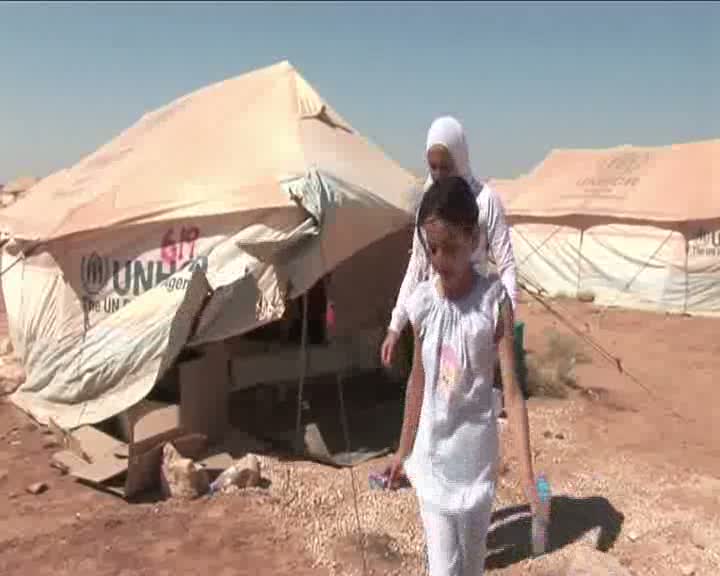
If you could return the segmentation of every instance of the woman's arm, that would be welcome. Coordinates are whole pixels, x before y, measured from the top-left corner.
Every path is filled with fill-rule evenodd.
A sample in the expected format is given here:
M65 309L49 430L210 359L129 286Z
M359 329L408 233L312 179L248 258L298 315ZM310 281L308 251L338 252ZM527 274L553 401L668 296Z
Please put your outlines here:
M401 333L405 327L408 321L408 316L405 306L409 297L417 286L427 275L428 264L426 255L420 243L417 229L413 233L412 249L405 275L402 282L395 306L393 310L389 329L397 334Z
M502 202L492 189L488 188L487 220L488 240L491 253L503 285L510 299L514 310L516 306L517 280L516 267L509 229L506 220Z
M528 417L525 399L516 376L515 365L514 338L514 317L512 307L506 295L501 305L497 329L498 347L498 353L506 405L521 465L522 481L534 512L538 510L538 502L536 493L530 445Z

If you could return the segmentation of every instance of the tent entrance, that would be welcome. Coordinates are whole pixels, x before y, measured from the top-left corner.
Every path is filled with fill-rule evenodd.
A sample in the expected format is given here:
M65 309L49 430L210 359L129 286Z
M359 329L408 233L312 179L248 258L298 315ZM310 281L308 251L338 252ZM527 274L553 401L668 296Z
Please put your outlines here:
M228 372L227 425L230 429L239 429L277 450L337 466L353 466L389 452L396 441L402 420L403 390L391 375L378 368L378 329L359 330L348 337L334 338L327 328L328 290L324 278L299 298L290 303L283 319L222 343ZM147 399L183 404L177 368L159 383ZM183 352L177 363L192 361L198 351L190 349Z

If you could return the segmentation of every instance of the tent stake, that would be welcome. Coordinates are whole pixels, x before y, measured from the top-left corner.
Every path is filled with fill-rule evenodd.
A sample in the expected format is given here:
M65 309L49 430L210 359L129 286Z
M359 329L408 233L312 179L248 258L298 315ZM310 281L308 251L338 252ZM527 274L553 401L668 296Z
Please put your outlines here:
M304 452L304 438L301 433L303 398L303 392L307 371L308 357L307 344L308 322L308 296L306 291L302 297L302 325L300 355L300 373L298 390L296 422L295 437L295 450L300 453Z

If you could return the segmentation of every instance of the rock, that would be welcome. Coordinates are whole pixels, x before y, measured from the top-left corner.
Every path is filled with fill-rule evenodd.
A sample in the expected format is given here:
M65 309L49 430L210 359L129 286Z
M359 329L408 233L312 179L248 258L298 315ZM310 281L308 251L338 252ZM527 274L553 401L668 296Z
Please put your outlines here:
M628 538L629 538L631 542L636 542L640 537L638 533L633 531L632 531L628 534Z
M555 436L556 439L560 440L564 440L565 438L564 434L561 433L557 433Z
M546 439L552 438L552 432L551 432L548 430L546 430L543 434L544 438L548 438Z
M682 576L694 576L696 569L693 565L684 565L680 567L680 569Z
M7 356L13 354L14 350L12 343L8 337L0 339L0 356Z
M559 572L563 576L632 576L630 572L622 565L618 559L607 553L600 552L586 546L579 546L575 550L573 555L566 565L564 571Z
M213 483L213 491L226 491L231 487L244 488L255 487L260 484L261 477L260 462L256 455L249 454L224 471Z
M69 472L69 468L65 465L60 462L53 460L51 460L50 465L50 467L55 469L59 471L62 476L67 475Z
M589 291L579 291L577 294L577 299L581 302L586 303L590 303L594 302L595 298L595 294Z
M27 492L34 495L38 495L48 490L48 485L43 482L39 482L30 485L26 488Z
M9 475L8 471L3 469L1 470L0 471L0 484L6 481Z
M583 535L582 541L590 546L595 549L599 549L600 544L602 535L602 527L597 526L593 528Z
M709 549L711 546L711 541L709 535L707 534L707 530L703 530L702 526L694 526L691 531L690 538L693 545L697 548L703 550Z
M161 478L162 490L165 497L185 499L192 499L201 496L209 490L209 482L207 471L196 464L190 459L183 457L172 444L168 443L163 446L163 458L161 470Z
M25 380L25 373L21 365L17 362L7 362L0 366L0 395L7 395L13 393Z

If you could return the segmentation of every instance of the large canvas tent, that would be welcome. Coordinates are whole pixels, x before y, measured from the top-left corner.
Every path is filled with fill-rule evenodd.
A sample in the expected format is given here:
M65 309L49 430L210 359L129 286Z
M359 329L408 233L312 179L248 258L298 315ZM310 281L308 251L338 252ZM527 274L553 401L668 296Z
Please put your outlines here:
M334 270L337 299L347 304L345 320L366 321L376 310L384 275L376 275L378 253L401 275L408 246L415 178L361 136L331 108L289 63L284 62L201 89L143 117L138 123L72 167L40 181L31 194L2 213L0 221L7 239L2 256L2 280L11 338L27 372L27 380L11 399L42 422L52 419L64 429L97 423L124 411L144 398L184 348L233 338L283 317L288 304Z
M530 286L553 295L576 295L586 293L600 305L702 315L720 314L720 144L720 139L660 147L637 147L627 146L598 150L554 150L530 173L515 180L496 180L491 183L504 200L519 270Z

